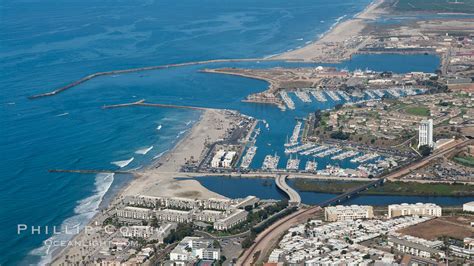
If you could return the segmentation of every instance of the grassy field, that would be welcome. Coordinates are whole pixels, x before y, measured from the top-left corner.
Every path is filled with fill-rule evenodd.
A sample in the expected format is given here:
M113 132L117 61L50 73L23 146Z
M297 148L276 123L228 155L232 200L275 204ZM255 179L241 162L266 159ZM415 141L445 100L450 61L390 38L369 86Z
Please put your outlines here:
M398 11L422 11L445 12L473 13L474 13L474 0L412 0L398 0L395 9Z
M474 167L474 157L470 156L457 156L453 158L454 161L465 166L470 167Z
M430 115L430 111L429 108L422 106L410 106L412 107L407 107L405 110L406 113L411 115L422 116L428 116Z
M441 183L435 184L411 182L386 182L384 185L379 187L370 189L361 194L376 195L415 195L438 196L474 196L474 185L452 184L447 184ZM356 187L367 183L368 182L354 181L340 181L296 179L295 186L298 190L305 191L333 193L342 193Z

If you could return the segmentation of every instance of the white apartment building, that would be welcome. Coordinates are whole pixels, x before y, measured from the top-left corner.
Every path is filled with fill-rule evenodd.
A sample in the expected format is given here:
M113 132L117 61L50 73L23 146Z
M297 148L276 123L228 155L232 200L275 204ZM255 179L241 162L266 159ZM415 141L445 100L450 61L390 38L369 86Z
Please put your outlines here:
M468 212L474 212L474 201L470 202L468 202L464 204L463 205L463 211Z
M410 204L405 203L401 204L394 204L388 206L388 216L389 218L401 216L414 215L427 216L436 217L440 217L442 214L442 208L436 204L430 203L422 203Z
M170 259L174 264L183 265L187 265L186 262L192 261L196 259L217 260L220 258L220 250L213 247L213 240L209 239L205 239L198 237L185 237L170 253Z
M445 257L445 253L439 249L443 245L443 241L430 241L410 236L388 236L388 245L403 253L405 253L424 258L431 258L436 257L443 258Z
M150 220L153 216L153 211L149 209L145 208L133 207L128 206L120 209L117 209L116 212L117 217L121 218L137 220Z
M355 205L345 206L339 205L335 206L325 207L325 220L334 222L335 221L355 220L358 219L369 219L373 218L373 207L365 205Z
M235 226L240 223L244 222L247 218L248 213L244 210L240 209L236 209L233 213L224 218L218 220L214 223L213 228L216 230L227 230Z
M226 168L230 168L234 159L236 156L236 152L234 151L230 151L226 153L223 160L222 161L222 167Z
M433 136L433 122L432 118L427 120L423 120L420 122L419 129L419 142L418 147L425 145L426 145L432 148L434 147Z
M205 222L210 222L212 223L224 217L225 215L226 214L222 211L208 210L202 210L204 211L196 212L194 215L195 220Z
M190 222L193 220L193 216L191 211L186 211L167 209L162 209L164 210L159 210L156 212L156 216L159 221L165 221L182 223L186 222Z
M220 167L221 165L222 158L224 157L225 153L226 152L222 149L219 149L214 156L211 161L211 167L216 168Z

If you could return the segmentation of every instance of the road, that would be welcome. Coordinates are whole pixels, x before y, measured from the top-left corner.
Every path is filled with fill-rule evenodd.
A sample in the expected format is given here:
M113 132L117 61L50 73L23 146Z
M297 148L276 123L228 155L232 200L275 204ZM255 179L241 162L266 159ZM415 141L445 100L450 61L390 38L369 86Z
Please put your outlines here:
M274 245L279 241L280 236L284 233L290 228L296 225L304 222L311 218L313 218L315 214L321 210L320 206L316 206L308 209L301 209L279 220L270 226L257 236L253 245L244 252L237 261L237 265L252 265L256 262L261 261L266 257L271 250Z
M441 157L459 148L470 144L474 144L474 140L469 139L467 140L453 142L444 146L441 150L437 150L437 151L421 160L414 163L406 166L394 172L389 174L384 177L387 180L393 181L394 180L411 173L411 172L424 166L431 162L433 160Z

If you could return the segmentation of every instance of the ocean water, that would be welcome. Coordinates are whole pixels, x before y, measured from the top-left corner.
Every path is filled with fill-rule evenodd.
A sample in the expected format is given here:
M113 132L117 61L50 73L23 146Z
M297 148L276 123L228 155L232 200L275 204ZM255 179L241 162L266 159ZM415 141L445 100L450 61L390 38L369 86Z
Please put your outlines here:
M130 169L142 167L174 146L199 117L199 113L187 110L148 108L100 109L104 105L146 99L151 102L171 103L230 108L268 120L272 131L262 134L260 160L265 152L273 152L272 143L276 148L291 128L295 113L281 113L276 107L240 103L247 94L265 89L266 82L229 76L205 74L197 72L201 67L219 67L227 64L214 64L207 66L195 66L97 78L57 96L29 101L27 96L48 91L95 72L144 66L220 58L244 58L261 57L279 53L298 47L322 34L341 18L346 19L362 10L369 0L296 0L291 2L282 0L231 0L175 1L166 0L110 1L75 0L67 1L37 0L19 1L5 0L0 3L0 145L1 149L0 172L0 265L34 264L47 262L50 256L42 246L42 242L50 237L59 238L50 234L17 233L17 225L39 226L84 225L113 194L131 179L128 175L94 175L49 173L48 169ZM435 56L359 56L339 66L350 68L370 68L377 70L410 71L433 71L439 62ZM276 62L257 64L233 64L245 67L265 67L285 64ZM309 106L297 111L302 114L315 108L329 108L333 103L326 106Z

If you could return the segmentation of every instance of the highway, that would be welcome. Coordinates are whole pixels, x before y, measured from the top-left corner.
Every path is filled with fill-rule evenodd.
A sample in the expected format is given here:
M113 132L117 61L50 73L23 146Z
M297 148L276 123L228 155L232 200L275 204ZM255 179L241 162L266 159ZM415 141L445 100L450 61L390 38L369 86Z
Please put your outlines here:
M320 206L315 206L308 209L301 209L279 220L270 226L258 235L254 243L250 248L246 249L243 253L239 258L236 264L239 265L251 265L255 264L255 262L263 260L268 254L273 246L279 241L279 237L286 231L290 228L296 225L304 222L314 217L315 214L321 210Z

